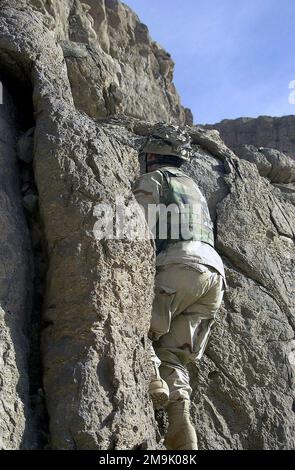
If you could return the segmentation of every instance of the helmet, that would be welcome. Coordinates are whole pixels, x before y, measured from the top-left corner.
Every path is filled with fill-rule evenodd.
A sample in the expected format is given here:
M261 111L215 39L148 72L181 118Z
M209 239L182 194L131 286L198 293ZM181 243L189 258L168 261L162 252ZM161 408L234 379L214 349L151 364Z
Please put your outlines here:
M158 123L154 125L150 134L142 148L142 153L154 153L160 155L166 155L168 160L170 155L172 157L177 157L184 162L190 161L191 150L192 152L190 137L186 132L182 130L177 126L162 123Z

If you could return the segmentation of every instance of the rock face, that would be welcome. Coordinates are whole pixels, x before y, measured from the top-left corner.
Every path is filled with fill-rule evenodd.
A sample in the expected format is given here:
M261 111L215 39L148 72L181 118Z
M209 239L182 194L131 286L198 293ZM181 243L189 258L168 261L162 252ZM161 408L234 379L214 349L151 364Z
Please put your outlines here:
M192 119L190 111L182 107L173 82L174 64L169 54L150 38L147 28L129 8L118 0L85 0L83 3L77 0L49 1L39 0L22 1L17 3L29 4L41 21L52 33L63 49L73 96L76 108L87 113L93 119L122 113L144 119L169 121L180 124L191 123Z
M138 171L137 152L124 141L124 136L117 137L96 124L88 117L75 109L62 50L38 16L28 7L8 1L1 10L0 23L0 64L7 78L15 77L30 81L33 91L35 117L34 150L35 179L39 194L39 204L46 239L49 265L43 319L42 345L44 385L50 424L50 444L51 448L68 449L148 448L156 446L156 429L151 405L147 398L148 376L146 342L153 287L153 253L149 241L97 240L93 232L95 221L94 208L98 203L112 202L117 194L133 199L130 185ZM24 301L25 287L21 283L25 278L23 271L29 269L29 263L17 255L17 247L10 247L14 254L10 261L11 275L8 268L1 275L1 294L6 285L7 293L3 292L4 300L10 295L12 319L6 317L7 331L12 320L21 331L22 316L30 314L30 308ZM3 448L18 447L24 434L25 412L21 409L19 420L11 418L10 427L3 435ZM27 380L24 368L13 355L11 346L11 359L6 361L7 353L3 354L4 380L13 368L12 386L19 387L16 379ZM10 192L17 183L15 168L6 183ZM12 220L10 231L16 230L16 245L24 230ZM6 340L18 348L22 347L23 337ZM8 403L13 409L17 396L18 389ZM18 272L20 282L14 273L19 263L23 266ZM11 160L9 150L4 149L6 159ZM2 413L5 417L9 412L7 405ZM4 237L2 249L6 246L7 233ZM3 202L0 209L6 208L8 203ZM17 205L17 194L12 199ZM13 439L13 432L19 437ZM3 253L8 256L7 248Z
M32 306L32 256L28 228L25 220L21 197L19 171L15 149L19 127L17 111L7 90L4 86L3 97L3 102L0 106L0 257L0 448L8 449L29 448L34 447L34 437L29 425L32 425L29 406L29 374L28 363L29 313Z
M149 374L147 337L153 294L154 254L149 240L109 237L110 226L103 238L97 236L93 227L102 223L104 211L123 201L124 208L135 202L131 187L140 170L138 152L155 119L185 123L171 84L170 58L150 40L146 29L129 9L115 0L82 3L78 1L51 2L2 0L0 14L0 71L13 97L16 92L15 83L24 85L24 93L17 97L16 114L21 110L25 117L20 134L8 100L1 112L0 171L0 215L3 229L0 234L0 301L2 346L1 355L0 424L1 448L40 448L40 420L35 419L29 375L39 375L33 382L43 381L49 424L49 449L158 449L159 433L147 392ZM216 245L225 262L229 287L211 340L202 363L190 366L193 389L192 411L201 449L294 449L295 416L294 263L294 168L289 157L275 150L243 147L235 154L222 142L217 131L187 125L196 156L185 169L197 182L207 197L216 230ZM47 273L42 315L31 304L36 295L41 269L36 270L33 293L32 270L32 250L36 256L36 227L42 230L45 241ZM23 185L24 196L34 196L22 206L18 172L26 165L33 165L37 194ZM32 326L40 324L43 368L36 372L36 362L25 359L37 355L28 345ZM37 205L40 212L40 225L30 224L31 244L23 210L32 217ZM126 229L132 230L134 218L127 214ZM24 106L33 97L33 109ZM156 96L157 107L151 103Z
M196 133L195 141L203 146L203 150L193 166L193 174L210 201L218 186L220 191L216 208L216 245L224 260L229 288L225 294L224 305L203 362L191 371L194 384L194 416L202 449L294 449L294 375L295 371L294 310L294 242L295 228L294 223L295 209L281 188L285 183L283 173L280 188L268 179L259 175L259 165L238 158L211 134L207 144L202 130L201 137ZM212 142L212 136L216 142L216 148ZM227 190L221 190L225 182ZM254 162L256 152L252 149ZM209 154L204 154L204 145Z
M235 151L239 145L253 145L257 147L267 147L279 150L295 159L295 115L280 117L261 116L257 118L241 118L233 120L224 120L219 123L205 126L206 128L219 130L221 136L228 147Z

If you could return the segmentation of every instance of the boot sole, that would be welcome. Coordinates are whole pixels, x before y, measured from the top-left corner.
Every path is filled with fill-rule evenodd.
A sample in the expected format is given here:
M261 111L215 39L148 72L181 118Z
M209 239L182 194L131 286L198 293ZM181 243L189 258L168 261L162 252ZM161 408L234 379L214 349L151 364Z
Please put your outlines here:
M150 396L153 403L154 410L165 409L168 404L169 401L169 397L168 397L166 392L165 391L155 390L154 391L150 391Z

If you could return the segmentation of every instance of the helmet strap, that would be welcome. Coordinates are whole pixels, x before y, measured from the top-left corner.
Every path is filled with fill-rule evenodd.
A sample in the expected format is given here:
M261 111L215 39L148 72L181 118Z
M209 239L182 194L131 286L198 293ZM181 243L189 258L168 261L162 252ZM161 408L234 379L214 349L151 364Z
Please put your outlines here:
M146 170L148 173L148 167L155 164L162 165L170 165L178 167L183 163L181 159L179 157L172 155L157 155L157 158L150 162L147 162L147 157L146 160Z

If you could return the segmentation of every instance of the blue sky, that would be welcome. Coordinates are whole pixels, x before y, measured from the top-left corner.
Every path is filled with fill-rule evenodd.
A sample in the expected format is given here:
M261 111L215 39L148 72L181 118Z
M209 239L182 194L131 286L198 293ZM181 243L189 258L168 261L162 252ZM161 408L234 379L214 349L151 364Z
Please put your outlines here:
M295 113L295 104L290 104L288 99L290 94L289 83L295 79L295 0L124 0L148 27L152 38L161 44L171 55L176 64L175 69L174 82L181 97L183 105L192 109L195 123L214 123L226 118L235 118L243 116L255 117L259 115L281 116Z

